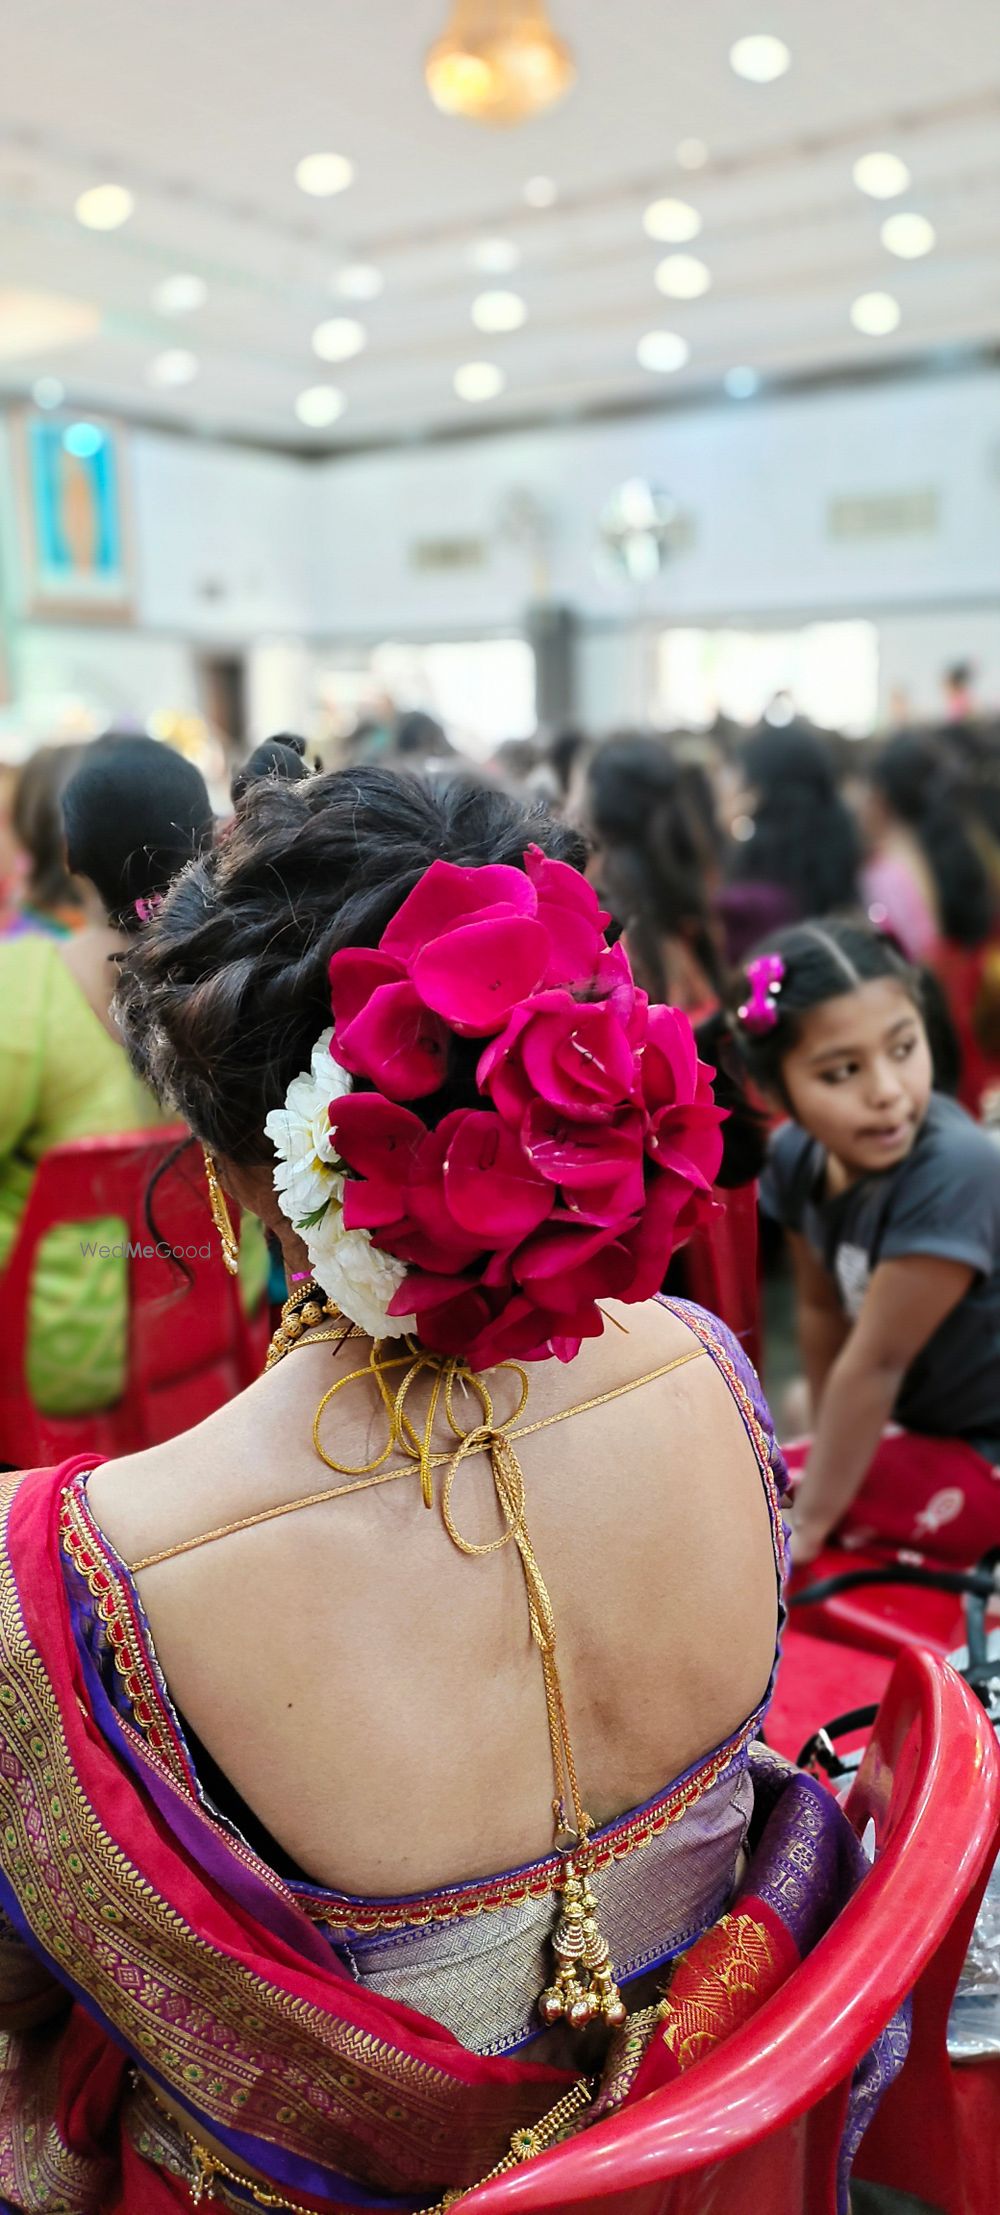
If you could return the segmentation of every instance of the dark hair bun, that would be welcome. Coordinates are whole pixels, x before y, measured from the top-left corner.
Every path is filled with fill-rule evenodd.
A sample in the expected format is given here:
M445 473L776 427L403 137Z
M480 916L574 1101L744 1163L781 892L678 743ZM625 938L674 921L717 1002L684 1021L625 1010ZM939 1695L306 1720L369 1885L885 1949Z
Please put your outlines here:
M168 745L142 734L109 734L90 743L62 793L62 808L69 868L95 885L110 920L133 932L139 925L136 904L161 896L184 865L210 845L214 831L213 811L205 781L197 767Z
M233 776L230 788L232 804L237 809L254 783L266 778L293 782L301 780L311 773L305 761L306 740L297 733L278 733L260 743Z
M272 1158L263 1127L268 1112L282 1104L292 1078L307 1069L315 1041L331 1020L328 966L334 951L374 945L419 878L437 857L464 866L501 863L520 866L529 844L582 868L584 841L541 811L530 811L495 787L429 783L371 767L285 781L268 777L250 784L227 839L185 872L124 962L116 1008L131 1059L162 1100L174 1107L202 1141L221 1155L248 1164Z

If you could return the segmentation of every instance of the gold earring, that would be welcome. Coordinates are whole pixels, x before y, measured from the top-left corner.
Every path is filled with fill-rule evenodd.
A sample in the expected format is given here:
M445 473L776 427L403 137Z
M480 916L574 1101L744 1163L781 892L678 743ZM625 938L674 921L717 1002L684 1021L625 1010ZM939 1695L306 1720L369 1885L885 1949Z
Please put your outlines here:
M225 1195L220 1185L214 1159L207 1147L203 1151L210 1206L213 1222L220 1238L223 1262L226 1270L233 1277L239 1272L238 1243L231 1220Z

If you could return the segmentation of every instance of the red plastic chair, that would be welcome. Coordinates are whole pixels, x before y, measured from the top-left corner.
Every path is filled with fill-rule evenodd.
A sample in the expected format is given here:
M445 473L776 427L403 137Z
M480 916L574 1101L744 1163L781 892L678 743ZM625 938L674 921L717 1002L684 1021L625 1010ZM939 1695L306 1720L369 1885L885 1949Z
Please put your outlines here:
M799 1628L795 1615L784 1633L776 1683L765 1726L767 1744L794 1762L820 1727L856 1710L869 1710L881 1701L895 1664L884 1652L860 1645L840 1646L828 1638L814 1637ZM865 1744L869 1731L862 1726L846 1735L838 1734L838 1748L842 1751ZM962 1641L954 1639L951 1651Z
M676 1256L669 1282L670 1288L719 1317L740 1341L754 1366L760 1368L761 1342L758 1270L758 1224L756 1184L715 1191L716 1210Z
M877 1855L870 1873L817 1948L758 2014L675 2084L465 2197L471 2215L526 2215L578 2206L617 2215L822 2215L834 2210L837 2155L853 2069L906 1994L915 1988L913 2055L862 2144L855 2174L931 2196L948 2215L964 2215L960 2115L944 2046L947 2012L993 1855L1000 1822L1000 1758L986 1715L956 1673L930 1656L907 1653L897 1663L847 1812L859 1834L873 1821Z
M144 1207L151 1177L189 1134L179 1126L119 1136L90 1138L54 1148L40 1163L9 1261L0 1279L0 1458L15 1466L46 1466L80 1450L119 1456L158 1443L201 1420L261 1373L268 1337L267 1303L249 1320L236 1281L226 1274L208 1206L200 1156L193 1147L160 1182L156 1210L163 1237L177 1247L211 1248L209 1257L188 1261L194 1282L187 1283L176 1265L160 1254L135 1253L128 1258L127 1390L115 1405L74 1417L40 1414L29 1397L24 1373L28 1298L38 1245L53 1225L86 1223L111 1215L123 1220L127 1239L141 1248L155 1245Z
M895 1660L904 1650L930 1651L943 1659L966 1642L962 1601L955 1594L916 1586L875 1583L792 1608L767 1727L768 1742L793 1759L816 1728L839 1714L879 1702ZM789 1593L793 1601L802 1589L847 1572L884 1570L892 1565L885 1555L862 1548L830 1545L793 1578Z

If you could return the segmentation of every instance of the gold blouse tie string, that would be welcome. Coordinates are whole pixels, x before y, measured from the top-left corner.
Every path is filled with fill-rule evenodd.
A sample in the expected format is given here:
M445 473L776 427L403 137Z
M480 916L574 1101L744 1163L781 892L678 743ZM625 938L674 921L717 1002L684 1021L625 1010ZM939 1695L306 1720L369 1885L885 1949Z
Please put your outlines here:
M338 1378L320 1401L313 1427L314 1445L328 1466L345 1476L375 1475L394 1448L403 1451L418 1467L424 1505L433 1507L433 1469L444 1461L441 1513L450 1540L470 1559L490 1556L513 1542L521 1559L532 1638L541 1656L554 1784L552 1808L556 1844L570 1840L555 1889L561 1894L561 1910L553 1941L557 1972L538 2003L547 2025L564 2017L573 2029L582 2029L599 2016L613 2029L625 2020L626 2011L612 1968L609 1950L596 1921L597 1900L590 1886L592 1819L583 1808L556 1655L556 1632L552 1603L527 1530L524 1476L509 1429L526 1407L530 1383L525 1368L512 1360L497 1365L497 1372L514 1375L521 1385L517 1407L505 1421L497 1422L492 1395L485 1379L457 1357L439 1357L411 1344L409 1357L382 1358L380 1345L373 1344L369 1364L388 1417L388 1439L383 1451L360 1469L338 1461L323 1450L318 1429L327 1405L353 1378ZM497 1537L479 1544L464 1537L456 1525L452 1503L455 1480L464 1462L479 1455L488 1456L503 1527ZM431 1389L422 1432L418 1432L407 1413L406 1400L415 1382L426 1370L431 1372ZM449 1457L432 1453L432 1434L443 1396L444 1415L457 1443ZM455 1409L455 1387L460 1383L478 1400L481 1419L463 1428ZM383 1372L403 1365L406 1373L392 1396Z
M547 2026L563 2019L576 2031L599 2019L613 2029L627 2018L608 1949L597 1922L597 1901L591 1886L593 1821L583 1807L556 1655L556 1632L552 1602L527 1529L525 1483L514 1441L616 1399L702 1356L699 1345L640 1377L513 1431L528 1402L529 1383L526 1369L514 1360L497 1363L489 1375L510 1374L520 1383L517 1407L499 1422L488 1384L463 1359L433 1353L408 1340L404 1355L383 1355L381 1340L372 1344L368 1364L336 1379L323 1396L313 1421L313 1447L326 1466L348 1482L255 1514L148 1555L131 1565L135 1575L220 1538L417 1470L424 1506L434 1507L434 1470L444 1468L440 1499L442 1519L451 1542L468 1558L485 1558L514 1543L522 1567L532 1639L541 1656L554 1785L552 1813L561 1866L553 1887L561 1899L553 1942L556 1973L537 2003ZM387 1443L366 1461L355 1465L337 1459L326 1450L318 1434L324 1413L337 1394L365 1377L374 1382L387 1418ZM461 1466L481 1454L489 1460L502 1527L494 1539L477 1543L463 1536L454 1520L453 1491ZM407 1401L417 1380L429 1373L430 1391L425 1417L419 1429L408 1412ZM434 1429L441 1408L456 1445L443 1452L431 1449ZM458 1386L477 1402L477 1419L463 1426L455 1406ZM404 1373L393 1392L387 1375L400 1369ZM386 1467L394 1451L406 1457L400 1465Z

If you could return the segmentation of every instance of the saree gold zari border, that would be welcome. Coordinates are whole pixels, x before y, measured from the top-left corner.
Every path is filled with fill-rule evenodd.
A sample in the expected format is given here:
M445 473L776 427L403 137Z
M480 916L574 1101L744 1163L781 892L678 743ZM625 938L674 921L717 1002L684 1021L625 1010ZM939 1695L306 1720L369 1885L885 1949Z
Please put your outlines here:
M64 2144L54 2120L58 2079L58 2028L41 2034L4 2033L0 2038L0 2193L15 2207L62 2215L62 2211L96 2207L111 2164L106 2158L77 2154Z
M135 2073L125 2107L125 2127L137 2152L187 2185L195 2206L207 2199L238 2212L249 2205L279 2211L279 2215L311 2215L310 2209L234 2171L184 2129L141 2077ZM508 2172L572 2135L594 2095L589 2081L581 2077L534 2125L513 2132L507 2151L486 2175L476 2179L476 2184L448 2190L432 2207L420 2210L418 2215L445 2215L467 2192ZM340 2204L330 2215L354 2215L354 2209ZM237 2185L239 2197L228 2188Z
M142 1636L127 1601L121 1577L99 1549L75 1479L68 1484L62 1496L59 1519L60 1541L69 1560L86 1582L107 1635L116 1670L122 1680L135 1722L153 1751L160 1756L172 1777L190 1793L190 1778L174 1743L169 1721Z
M514 2128L531 2128L551 2101L553 2081L471 2085L263 1978L194 1930L110 1835L75 1775L55 1688L26 1631L9 1551L9 1518L19 1483L41 1481L14 1476L0 1484L0 1827L4 1870L27 1927L56 1970L79 1986L134 2053L212 2127L247 2134L321 2168L363 2177L367 2187L430 2197L447 2180L480 2177L502 2153Z

